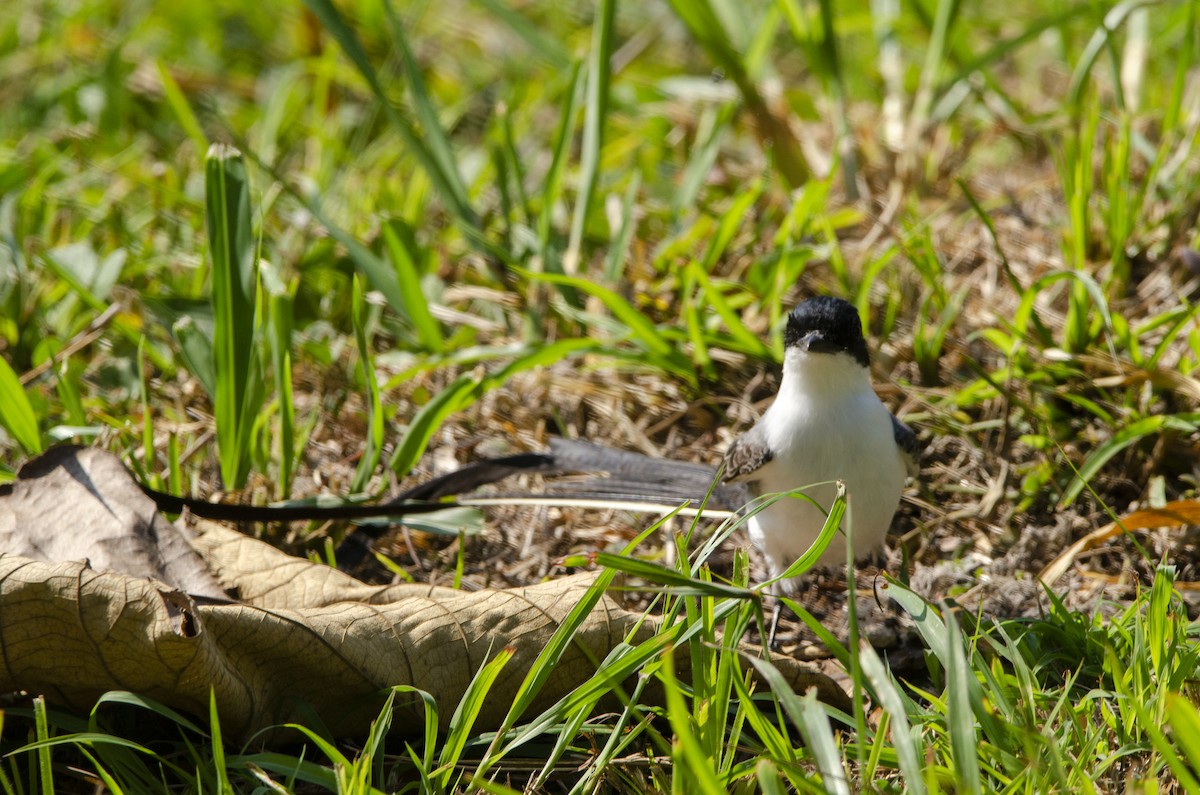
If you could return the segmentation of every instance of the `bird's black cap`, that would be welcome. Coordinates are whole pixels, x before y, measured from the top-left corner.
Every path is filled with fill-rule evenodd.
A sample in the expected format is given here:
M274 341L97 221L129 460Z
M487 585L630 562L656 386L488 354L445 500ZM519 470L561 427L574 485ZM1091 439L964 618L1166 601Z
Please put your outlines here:
M842 299L830 296L817 296L802 301L789 313L784 339L786 347L800 347L807 351L818 353L847 353L865 368L869 363L868 351L857 309L850 303Z

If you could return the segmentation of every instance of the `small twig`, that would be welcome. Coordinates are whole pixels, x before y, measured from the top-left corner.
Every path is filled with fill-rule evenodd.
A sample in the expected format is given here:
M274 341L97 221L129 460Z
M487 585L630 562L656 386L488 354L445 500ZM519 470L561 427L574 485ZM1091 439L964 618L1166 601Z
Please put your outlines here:
M401 524L400 528L409 554L415 565L420 569L427 572L429 569L420 556L412 539L409 528L405 525Z
M90 323L87 328L78 333L60 352L22 374L19 379L22 386L26 385L47 372L61 360L75 353L94 342L101 334L106 326L120 310L120 305L115 303L107 308Z

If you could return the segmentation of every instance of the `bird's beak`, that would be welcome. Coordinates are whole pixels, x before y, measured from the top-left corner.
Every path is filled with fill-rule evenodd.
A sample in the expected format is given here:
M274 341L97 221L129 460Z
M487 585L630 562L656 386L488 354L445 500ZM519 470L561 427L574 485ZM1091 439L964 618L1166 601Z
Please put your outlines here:
M834 353L838 352L838 348L829 340L825 333L819 330L813 330L804 335L799 342L800 349L808 352L819 353Z

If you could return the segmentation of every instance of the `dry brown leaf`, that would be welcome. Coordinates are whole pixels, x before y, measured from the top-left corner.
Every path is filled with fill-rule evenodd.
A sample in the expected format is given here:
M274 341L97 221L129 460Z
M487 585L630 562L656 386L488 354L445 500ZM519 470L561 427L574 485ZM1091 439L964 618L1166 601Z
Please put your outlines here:
M1177 527L1200 524L1200 501L1190 500L1181 500L1168 503L1161 508L1154 508L1135 511L1116 522L1111 523L1084 536L1069 547L1039 573L1039 579L1048 585L1053 584L1066 572L1081 553L1098 547L1110 539L1126 532L1163 527Z
M189 542L188 533L160 516L153 501L145 495L120 460L102 450L63 444L24 464L14 483L0 487L0 553L47 561L88 560L93 568L152 578L199 597L228 602L228 597Z

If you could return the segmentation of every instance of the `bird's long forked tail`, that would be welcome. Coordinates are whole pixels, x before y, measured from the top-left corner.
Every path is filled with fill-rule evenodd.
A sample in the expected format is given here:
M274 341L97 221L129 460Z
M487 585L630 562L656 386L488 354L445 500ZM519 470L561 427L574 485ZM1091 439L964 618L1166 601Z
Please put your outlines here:
M551 507L578 507L666 514L677 511L685 515L696 515L702 508L705 516L718 519L730 516L750 498L743 486L717 483L718 470L708 465L657 458L634 452L619 450L590 442L552 437L548 452L516 455L476 462L422 484L399 495L397 501L428 500L454 494L459 505L525 505ZM469 494L478 488L520 474L539 474L549 476L578 476L549 480L541 492L517 492L483 495Z
M743 486L716 483L718 469L706 465L662 459L582 441L551 437L548 452L518 454L474 462L406 490L390 500L389 504L431 501L453 496L455 505L484 508L490 506L568 507L693 516L702 513L705 517L720 520L730 518L750 497ZM378 537L386 525L363 526L346 537L336 550L339 569L351 571L371 554L370 538ZM558 479L546 480L544 490L481 495L471 493L482 487L522 474L536 474Z

